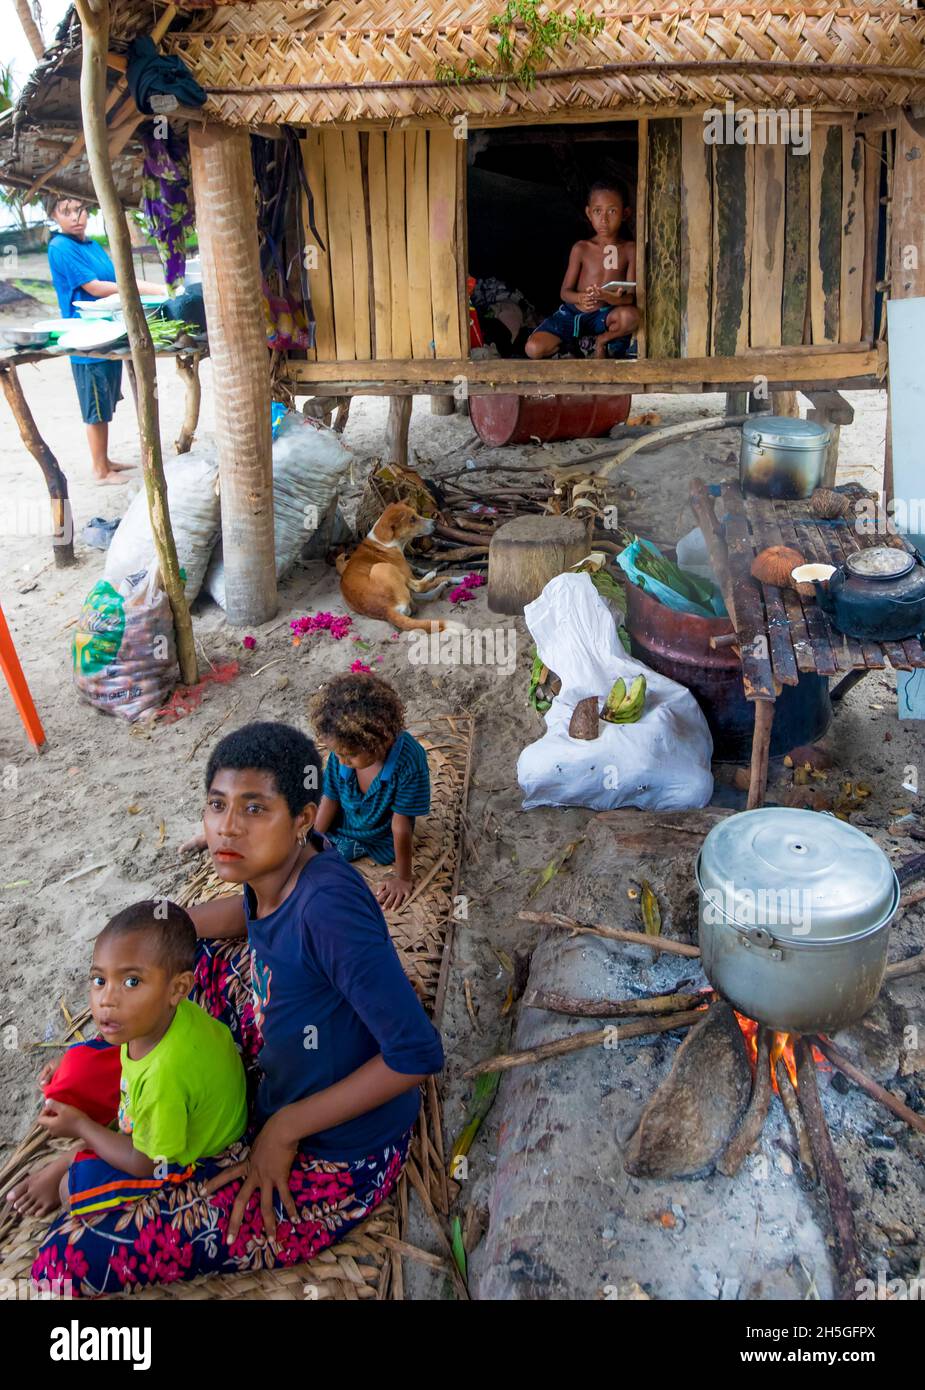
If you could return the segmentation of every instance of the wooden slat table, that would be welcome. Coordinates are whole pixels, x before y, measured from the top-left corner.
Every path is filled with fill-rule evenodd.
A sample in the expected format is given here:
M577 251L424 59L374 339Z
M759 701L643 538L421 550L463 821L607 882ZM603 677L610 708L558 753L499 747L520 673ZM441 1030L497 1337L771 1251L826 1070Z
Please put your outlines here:
M864 528L852 519L820 520L811 512L808 501L773 501L744 494L737 480L722 483L719 498L712 497L704 481L695 478L690 489L691 505L703 532L717 579L738 639L744 694L756 707L748 801L749 809L763 804L766 788L770 741L776 698L784 685L796 685L801 672L841 678L830 694L835 702L869 671L885 669L887 663L899 671L925 668L925 651L917 639L894 642L861 641L838 633L814 598L802 598L794 590L758 583L749 573L756 554L770 545L788 544L800 552L807 562L841 566L854 551L887 544L905 550L912 549L901 536Z

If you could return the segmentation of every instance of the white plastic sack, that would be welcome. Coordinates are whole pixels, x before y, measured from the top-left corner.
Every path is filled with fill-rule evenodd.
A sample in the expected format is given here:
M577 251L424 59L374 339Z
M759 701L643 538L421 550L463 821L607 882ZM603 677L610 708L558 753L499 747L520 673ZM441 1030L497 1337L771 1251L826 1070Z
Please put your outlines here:
M169 512L179 565L186 575L185 591L188 602L192 602L198 594L220 530L220 501L217 488L218 466L213 451L201 450L194 454L182 455L165 463L164 468ZM106 556L104 576L116 589L128 577L147 570L155 563L156 555L145 488L134 497L113 537Z
M525 608L525 619L542 661L561 678L561 690L545 717L547 733L522 751L517 764L517 779L524 794L523 809L546 805L578 805L601 811L630 806L651 810L679 810L701 808L709 802L714 787L711 771L712 740L704 715L688 690L625 653L617 636L614 620L586 574L561 574L548 583L539 597ZM571 738L567 732L574 707L584 698L598 695L600 708L616 679L622 675L627 685L641 672L647 679L644 713L636 724L601 724L599 737L591 742Z
M294 566L303 548L318 528L349 469L352 457L338 434L316 421L293 412L283 420L273 445L274 530L277 579L282 578ZM225 608L225 587L222 549L220 543L215 550L204 581L206 590L221 607Z

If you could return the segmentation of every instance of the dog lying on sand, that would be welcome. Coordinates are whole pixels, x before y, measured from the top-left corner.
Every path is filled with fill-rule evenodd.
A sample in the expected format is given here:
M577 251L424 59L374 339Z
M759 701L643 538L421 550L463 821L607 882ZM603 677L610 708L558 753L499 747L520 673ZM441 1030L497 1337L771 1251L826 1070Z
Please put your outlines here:
M455 582L452 577L436 578L434 570L417 580L404 554L404 547L415 538L432 534L434 523L418 514L406 503L395 503L386 508L370 532L349 557L338 562L341 592L346 604L356 613L389 622L398 630L465 631L464 625L452 620L426 620L413 618L414 599L425 601L440 597L446 586Z

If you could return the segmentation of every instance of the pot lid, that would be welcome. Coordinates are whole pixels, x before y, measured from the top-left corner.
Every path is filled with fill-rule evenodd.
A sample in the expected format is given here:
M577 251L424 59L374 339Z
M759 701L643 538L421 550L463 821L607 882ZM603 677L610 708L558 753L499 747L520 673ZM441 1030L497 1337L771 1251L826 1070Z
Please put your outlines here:
M852 553L846 560L846 567L852 575L869 579L888 579L901 577L910 571L915 563L915 557L907 551L888 546L875 546Z
M829 814L786 807L767 807L733 815L717 824L705 838L697 864L697 881L704 895L703 913L713 913L743 929L761 927L782 943L796 945L849 940L866 935L890 919L898 901L899 885L888 857L867 834Z
M743 438L753 444L787 448L797 450L816 450L829 440L831 432L830 427L810 420L768 415L758 415L742 425Z

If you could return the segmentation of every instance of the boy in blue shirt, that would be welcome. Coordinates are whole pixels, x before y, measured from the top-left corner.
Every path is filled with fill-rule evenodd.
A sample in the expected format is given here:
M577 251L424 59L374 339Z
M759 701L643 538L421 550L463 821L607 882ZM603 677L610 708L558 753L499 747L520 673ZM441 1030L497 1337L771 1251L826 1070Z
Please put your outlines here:
M78 199L54 196L46 202L46 213L60 228L48 245L49 264L62 318L80 318L74 300L101 298L117 292L115 269L106 251L96 242L86 237L89 208ZM122 363L73 355L70 360L90 449L94 479L99 484L122 484L126 465L115 464L108 456L109 425L121 394ZM137 286L142 293L157 293L164 287L140 280Z

